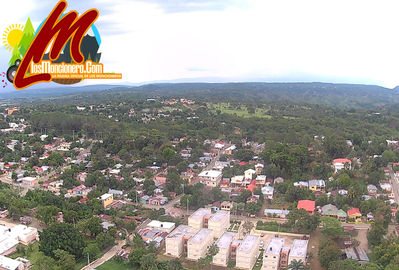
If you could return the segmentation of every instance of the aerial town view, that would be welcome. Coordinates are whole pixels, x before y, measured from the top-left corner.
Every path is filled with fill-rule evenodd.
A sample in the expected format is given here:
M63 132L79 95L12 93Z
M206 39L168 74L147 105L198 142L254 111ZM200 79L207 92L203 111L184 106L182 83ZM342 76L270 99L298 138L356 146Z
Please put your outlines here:
M4 45L0 49L0 250L0 270L337 270L399 270L399 59L397 31L399 5L396 0L212 0L127 0L57 1L17 0L18 14L7 5L0 19Z

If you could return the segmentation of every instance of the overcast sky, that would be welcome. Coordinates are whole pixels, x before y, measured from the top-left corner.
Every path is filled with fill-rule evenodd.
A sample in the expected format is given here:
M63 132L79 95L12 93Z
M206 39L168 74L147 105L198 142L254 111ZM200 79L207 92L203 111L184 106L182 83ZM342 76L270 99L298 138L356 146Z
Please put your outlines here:
M223 81L314 81L376 84L394 88L399 82L399 0L191 0L95 0L91 1L69 0L68 10L74 9L83 12L90 8L96 8L101 12L97 24L102 40L100 50L106 72L121 72L124 76L122 82L138 83L169 80L218 82ZM28 16L32 19L35 30L58 2L53 0L14 0L19 3L3 5L0 11L0 29L4 30L7 25L14 23L25 23ZM0 50L0 71L5 71L10 55L3 46ZM92 79L89 83L105 83Z

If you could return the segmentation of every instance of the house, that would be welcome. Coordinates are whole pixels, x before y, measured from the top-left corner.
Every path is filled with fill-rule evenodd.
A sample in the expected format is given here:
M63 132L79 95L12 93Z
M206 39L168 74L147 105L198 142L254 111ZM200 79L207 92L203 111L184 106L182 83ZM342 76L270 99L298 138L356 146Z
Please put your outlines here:
M353 222L357 222L361 223L362 214L361 213L359 209L357 208L352 208L348 210L347 213L349 220Z
M216 246L217 246L219 250L217 254L213 257L213 264L225 267L227 267L228 261L229 263L230 255L231 245L237 234L232 232L224 232L218 240L217 239Z
M23 261L16 259L15 260L4 256L0 255L0 270L24 270L25 268Z
M161 231L167 232L168 234L172 232L175 228L175 223L169 222L163 222L156 220L152 220L151 222L147 224L147 227L151 229L157 229Z
M265 185L266 183L266 175L257 175L256 180L255 178L256 182L256 185L261 187Z
M327 216L337 218L338 208L335 206L331 204L326 204L328 205L324 205L321 209L321 215L323 216Z
M222 172L213 170L209 170L211 171L205 171L201 172L198 176L201 183L207 185L205 186L214 187L218 186L222 178Z
M263 164L259 163L258 162L255 166L255 170L257 175L260 175L262 173L264 166Z
M265 199L269 199L272 200L273 198L274 191L274 187L270 186L266 186L261 188L261 191Z
M253 179L253 175L257 172L256 171L252 169L247 169L249 170L244 171L244 177L245 179L249 179L251 180Z
M369 195L371 196L375 196L377 194L378 190L376 186L371 184L367 185L367 190Z
M29 186L33 186L37 185L38 181L37 178L33 177L25 177L21 179L23 185Z
M221 204L221 208L219 209L226 211L231 211L231 210L233 206L233 204L232 203L227 201L223 201Z
M307 200L302 200L298 201L297 209L303 209L307 211L310 215L313 215L315 210L315 201Z
M348 159L344 158L340 158L338 159L334 159L333 161L334 173L336 173L340 170L343 169L347 169L351 170L351 167L352 161Z
M284 244L284 238L271 238L264 252L264 254L262 270L275 270L279 269L280 258L281 250Z
M349 247L351 248L346 248L345 251L346 256L348 259L352 259L357 261L360 263L364 263L369 262L369 259L366 252L363 248L355 247Z
M225 153L228 155L232 155L233 151L236 150L236 146L234 145L229 146L231 147L226 148Z
M159 205L164 205L168 202L168 198L163 196L155 196L157 197L152 197L148 199L147 203L151 205L156 205L161 206Z
M392 186L390 182L388 181L386 181L382 180L381 182L380 180L380 185L381 189L388 192L392 192Z
M309 188L309 183L305 181L297 181L299 182L295 182L293 183L294 187L305 188Z
M324 191L325 189L325 181L323 180L309 180L308 185L310 190L315 191Z
M104 194L100 197L99 198L102 203L104 209L106 209L109 205L113 203L113 194L105 193L107 194Z
M230 182L233 187L238 187L244 185L244 175L237 175L239 176L235 176L231 178L231 182Z
M278 177L274 179L274 184L280 184L284 182L284 179L282 177Z

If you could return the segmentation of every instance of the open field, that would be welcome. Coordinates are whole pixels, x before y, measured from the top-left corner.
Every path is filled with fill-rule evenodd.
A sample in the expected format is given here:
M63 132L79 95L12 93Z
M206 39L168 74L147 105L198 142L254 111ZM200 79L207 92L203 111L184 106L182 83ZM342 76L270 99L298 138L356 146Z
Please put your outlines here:
M95 269L100 270L126 270L131 269L130 267L123 262L119 262L114 260L109 260L100 266Z
M231 108L229 103L218 103L216 104L208 104L209 108L214 112L220 110L222 114L223 113L230 114L234 114L240 117L248 118L250 117L265 118L269 119L272 117L266 113L268 110L261 108L255 108L254 114L249 112L247 107L242 105L242 106L234 108Z

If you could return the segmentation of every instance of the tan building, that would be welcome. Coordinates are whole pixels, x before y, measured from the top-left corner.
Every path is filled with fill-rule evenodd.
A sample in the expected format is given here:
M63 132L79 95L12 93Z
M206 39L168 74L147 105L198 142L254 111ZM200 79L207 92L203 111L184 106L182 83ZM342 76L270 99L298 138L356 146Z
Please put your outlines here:
M306 263L306 257L308 244L308 240L303 240L295 239L293 242L289 256L288 265L294 260L301 261L304 263Z
M188 240L187 245L187 257L188 259L197 261L199 259L205 257L209 247L212 245L213 241L213 235L212 230L204 228L202 228L193 236Z
M208 224L207 228L211 229L213 232L213 236L214 238L218 238L229 228L230 224L230 213L229 211L219 210L214 215L213 213L207 222ZM205 222L206 224L206 219Z
M213 264L225 267L227 267L230 258L230 254L232 243L235 238L237 234L232 232L224 232L222 236L217 240L216 244L219 249L219 251L213 258Z
M179 225L178 227L167 236L165 240L166 250L166 254L175 257L180 257L182 254L187 252L187 243L190 238L195 235L196 231L191 227L186 225Z
M113 195L111 194L105 193L107 194L104 194L99 198L101 201L104 208L104 209L108 207L109 205L113 203Z
M198 230L204 227L204 216L209 215L211 215L211 210L212 209L200 208L188 217L188 226L190 226L194 229L196 229Z
M237 249L236 256L236 267L242 269L252 269L256 262L257 258L259 255L259 246L260 238L259 236L251 235L247 235L243 240Z
M29 186L33 186L37 185L38 181L37 178L33 177L25 177L21 179L23 185Z
M278 270L279 268L280 256L282 248L284 244L284 238L272 238L269 242L268 246L267 247L264 252L263 264L262 269L265 270Z
M221 171L211 170L209 171L205 171L201 172L198 176L201 183L207 186L213 187L217 187L222 179L222 173Z

